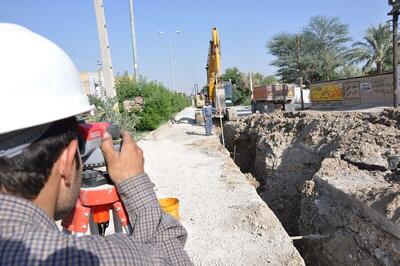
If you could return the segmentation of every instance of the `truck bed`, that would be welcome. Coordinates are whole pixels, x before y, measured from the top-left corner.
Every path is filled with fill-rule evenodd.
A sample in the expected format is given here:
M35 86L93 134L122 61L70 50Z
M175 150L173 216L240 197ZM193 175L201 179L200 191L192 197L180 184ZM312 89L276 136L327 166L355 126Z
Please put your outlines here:
M253 100L256 101L266 101L283 102L287 102L291 101L294 97L294 85L288 85L284 84L282 85L269 85L255 86L253 89Z

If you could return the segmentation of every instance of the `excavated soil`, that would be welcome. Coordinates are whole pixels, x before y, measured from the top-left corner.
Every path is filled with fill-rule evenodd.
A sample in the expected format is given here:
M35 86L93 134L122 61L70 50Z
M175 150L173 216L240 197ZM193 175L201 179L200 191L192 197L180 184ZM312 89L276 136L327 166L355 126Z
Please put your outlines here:
M387 109L379 113L339 112L308 112L286 113L279 112L266 115L253 115L235 122L227 122L223 128L227 148L243 173L252 173L260 184L257 192L278 217L290 235L320 235L321 237L296 242L299 249L308 264L313 265L398 265L400 261L400 172L399 168L400 156L400 110Z

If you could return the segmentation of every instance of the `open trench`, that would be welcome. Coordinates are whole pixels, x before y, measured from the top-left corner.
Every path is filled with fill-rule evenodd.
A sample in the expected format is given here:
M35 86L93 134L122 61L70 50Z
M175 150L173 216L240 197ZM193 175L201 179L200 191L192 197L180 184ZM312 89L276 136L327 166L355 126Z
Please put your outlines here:
M224 132L226 147L243 173L251 173L260 184L256 191L274 212L290 236L304 236L293 242L308 265L400 265L400 187L399 183L400 177L399 163L400 159L400 111L390 110L380 114L342 113L278 113L260 116L255 115L235 122L225 123Z

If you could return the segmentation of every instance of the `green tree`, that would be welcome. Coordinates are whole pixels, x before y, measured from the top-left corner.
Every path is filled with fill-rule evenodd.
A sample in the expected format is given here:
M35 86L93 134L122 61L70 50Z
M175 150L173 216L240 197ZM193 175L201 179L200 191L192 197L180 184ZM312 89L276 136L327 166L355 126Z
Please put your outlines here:
M232 67L234 68L227 68L222 76L222 81L231 81L232 84L237 86L238 87L242 87L245 85L242 83L242 79L241 74L242 74L237 67Z
M345 65L345 66L338 69L336 73L338 79L344 79L353 77L362 76L363 73L362 70L358 67L354 65Z
M345 44L351 40L348 36L348 25L341 23L338 18L333 18L321 16L317 16L312 18L307 26L299 33L295 34L282 32L276 35L267 43L267 50L276 58L271 64L277 68L277 74L283 83L298 83L300 76L303 77L303 82L307 85L312 82L337 78L339 68L343 67L346 63L346 57L348 53L348 49Z
M278 81L275 75L270 75L263 77L263 79L261 81L261 85L274 85L278 83Z
M356 64L364 63L362 68L363 72L372 73L384 73L385 71L389 71L392 67L391 56L392 58L392 33L390 29L390 25L388 24L380 24L376 27L372 26L368 28L362 41L354 43L351 52L348 57L351 63Z
M301 33L297 34L284 33L280 33L276 35L267 43L267 47L270 53L277 58L270 64L277 68L276 74L280 77L280 81L284 83L298 83L301 71L303 78L305 84L309 83L319 79L319 77L316 72L318 59L317 58L317 54L313 52L313 48L315 48L315 44L308 34ZM301 42L301 46L299 50L298 43L299 39ZM298 60L299 54L301 60Z
M311 19L309 24L305 29L303 34L309 38L315 50L314 51L317 55L316 59L319 60L316 63L318 67L317 71L321 79L326 80L330 80L336 77L336 69L347 64L346 58L349 51L346 45L351 39L349 35L348 25L340 22L339 18L333 17L316 16Z
M238 68L236 67L232 67L234 68L227 68L222 76L222 81L225 82L229 81L232 83L233 89L233 98L234 104L241 104L247 101L247 97L249 100L251 93L250 89L247 83L247 77L245 73L240 72Z
M255 73L251 73L252 77L253 86L256 85L263 85L262 82L264 78L264 77L261 73L257 72ZM249 80L250 80L250 77L246 78Z
M273 85L278 83L278 82L277 78L273 75L264 76L264 75L258 72L254 73L251 73L252 76L253 86L260 85ZM250 77L248 75L246 78L248 81L250 80ZM249 88L250 86L249 82L247 83L246 84Z

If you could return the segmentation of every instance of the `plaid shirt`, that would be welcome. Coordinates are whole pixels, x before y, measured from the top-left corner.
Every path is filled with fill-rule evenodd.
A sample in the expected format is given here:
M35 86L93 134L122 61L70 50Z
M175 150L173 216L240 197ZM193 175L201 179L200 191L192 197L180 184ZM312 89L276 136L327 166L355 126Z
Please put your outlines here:
M117 185L117 189L128 212L133 230L133 235L117 234L103 237L98 235L79 237L72 235L67 235L59 231L54 221L30 201L0 193L0 265L83 265L87 266L94 265L191 265L191 261L184 250L187 234L185 230L179 222L161 210L153 189L153 185L145 173L139 176L130 178Z

